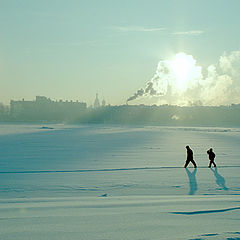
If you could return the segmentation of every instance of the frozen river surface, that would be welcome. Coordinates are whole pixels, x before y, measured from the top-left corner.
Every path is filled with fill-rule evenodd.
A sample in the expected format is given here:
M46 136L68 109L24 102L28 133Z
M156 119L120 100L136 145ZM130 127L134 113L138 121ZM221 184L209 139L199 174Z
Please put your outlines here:
M92 125L80 126L58 125L16 125L0 124L0 221L0 239L121 239L240 239L240 219L239 215L240 203L240 129L224 128L185 128L163 127L127 127ZM194 158L198 165L198 169L193 169L190 163L188 170L183 168L186 157L185 146L190 145L194 152ZM215 150L217 169L208 169L208 157L205 151L211 147Z

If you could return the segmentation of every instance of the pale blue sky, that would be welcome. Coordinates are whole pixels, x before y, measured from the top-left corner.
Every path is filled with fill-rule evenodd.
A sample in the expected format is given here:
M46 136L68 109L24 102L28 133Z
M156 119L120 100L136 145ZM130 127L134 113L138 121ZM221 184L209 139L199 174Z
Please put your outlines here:
M97 91L101 100L103 96L108 103L115 104L121 104L140 87L144 85L153 75L159 60L172 58L177 52L184 52L193 56L199 65L205 67L218 61L219 57L226 51L240 50L240 17L239 13L240 1L236 0L130 0L91 0L87 1L79 0L4 0L0 0L0 102L9 103L9 99L33 99L37 95L44 95L53 99L59 99L80 100L92 104Z

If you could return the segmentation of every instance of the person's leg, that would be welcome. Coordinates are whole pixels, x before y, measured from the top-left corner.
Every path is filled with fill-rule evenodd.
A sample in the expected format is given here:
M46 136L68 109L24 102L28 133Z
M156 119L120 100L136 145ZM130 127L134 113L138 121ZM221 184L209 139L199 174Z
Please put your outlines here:
M196 162L192 159L191 161L194 166L195 169L197 167Z
M217 166L214 161L215 160L210 160L209 166L207 167L211 167L213 163L214 168L215 167Z
M211 166L213 162L211 159L208 167L211 168Z
M185 169L188 165L190 161L190 160L187 159L185 163L184 167Z

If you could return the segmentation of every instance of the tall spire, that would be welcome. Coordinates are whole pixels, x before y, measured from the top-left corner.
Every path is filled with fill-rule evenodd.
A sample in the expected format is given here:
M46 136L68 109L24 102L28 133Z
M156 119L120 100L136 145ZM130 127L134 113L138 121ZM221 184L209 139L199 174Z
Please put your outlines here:
M94 108L96 108L100 107L100 103L98 97L98 93L96 93L96 97L94 103Z

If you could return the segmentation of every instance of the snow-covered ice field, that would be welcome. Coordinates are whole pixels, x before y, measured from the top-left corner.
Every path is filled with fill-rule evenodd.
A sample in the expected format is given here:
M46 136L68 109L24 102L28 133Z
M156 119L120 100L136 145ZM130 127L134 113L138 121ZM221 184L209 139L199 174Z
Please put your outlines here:
M229 239L240 239L240 129L236 128L150 127L130 127L95 125L76 126L64 125L28 125L0 124L0 239L9 240L71 239L96 240L119 239L123 240L164 239ZM194 158L198 165L197 169L192 168L191 162L188 169L183 168L186 157L185 145L190 145L194 152ZM217 168L209 169L206 150L211 147L215 150Z

